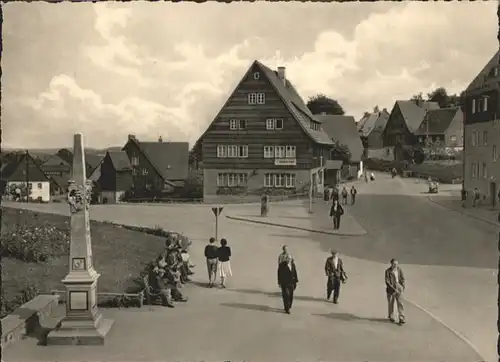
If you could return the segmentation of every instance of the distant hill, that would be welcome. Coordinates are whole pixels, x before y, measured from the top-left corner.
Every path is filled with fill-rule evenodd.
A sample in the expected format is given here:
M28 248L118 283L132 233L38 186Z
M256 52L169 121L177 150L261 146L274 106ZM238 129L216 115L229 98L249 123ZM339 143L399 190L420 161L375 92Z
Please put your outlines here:
M36 148L32 149L28 149L29 153L32 155L42 159L46 159L48 155L49 156L57 153L61 148ZM87 154L104 155L108 151L119 151L124 147L120 146L110 147L105 149L87 148L85 150ZM2 154L13 152L23 152L27 149L12 149L2 148ZM71 151L71 148L67 148Z

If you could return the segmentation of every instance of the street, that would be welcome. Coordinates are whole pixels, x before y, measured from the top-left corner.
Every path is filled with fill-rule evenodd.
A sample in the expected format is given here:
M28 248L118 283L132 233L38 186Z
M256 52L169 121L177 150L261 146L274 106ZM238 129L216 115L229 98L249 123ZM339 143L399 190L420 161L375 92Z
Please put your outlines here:
M196 266L195 284L185 288L191 301L172 310L159 307L121 310L105 310L105 314L115 319L115 326L103 348L81 347L61 348L37 347L36 342L28 339L15 344L5 351L5 360L70 360L83 355L89 360L157 360L163 357L172 360L236 360L273 361L306 360L434 361L441 360L468 361L481 359L476 350L485 358L492 361L495 355L496 297L496 228L443 208L429 202L419 191L426 187L411 180L392 179L381 174L374 183L359 186L359 195L356 205L346 208L368 232L367 236L350 237L334 236L234 221L221 217L219 221L219 238L226 237L233 250L233 277L229 281L227 290L205 288L206 275L202 248L213 231L214 218L209 206L183 206L101 205L91 208L92 219L148 226L156 225L183 232L194 239L191 255ZM407 279L406 308L408 324L402 327L388 322L383 274L392 256L399 259ZM283 313L276 278L276 259L283 244L287 244L296 261L299 277L299 284L291 316ZM325 301L323 265L331 247L339 250L350 279L342 288L339 306ZM225 207L223 214L253 210L258 214L259 205L231 205ZM66 213L65 205L33 205L29 208ZM327 206L317 201L314 206L315 216L327 211Z

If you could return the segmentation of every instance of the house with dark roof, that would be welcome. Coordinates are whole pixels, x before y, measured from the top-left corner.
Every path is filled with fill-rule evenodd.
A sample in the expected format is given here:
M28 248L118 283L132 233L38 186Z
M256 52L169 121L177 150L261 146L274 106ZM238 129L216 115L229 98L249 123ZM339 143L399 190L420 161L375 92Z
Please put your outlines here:
M99 200L103 203L115 203L120 201L122 196L133 188L133 183L132 166L126 152L124 151L108 151L102 161L100 168L100 176L97 182L100 192Z
M1 185L2 194L8 198L19 199L20 197L16 195L16 190L20 191L20 190L28 188L30 191L29 198L33 200L40 200L46 202L50 201L50 181L32 156L28 153L24 153L19 155L9 163L2 167L1 180ZM21 198L23 195L21 192Z
M391 112L382 136L384 148L390 153L394 154L394 159L403 161L404 157L402 149L417 144L417 138L415 134L421 125L428 110L439 109L438 102L430 102L419 99L404 101L397 100Z
M418 143L424 146L429 145L434 145L446 148L450 148L459 149L463 147L463 111L458 107L454 107L450 108L447 108L431 110L427 111L423 121L418 129L415 133L418 139Z
M368 150L381 149L383 148L383 141L382 136L387 124L390 115L386 108L384 108L380 111L378 107L375 107L372 113L366 112L357 124L358 132L363 144L363 147Z
M260 195L265 192L272 194L287 194L307 191L312 182L314 192L323 192L323 174L321 166L328 158L333 142L322 128L321 124L310 111L286 75L286 67L279 67L276 71L255 60L250 66L206 130L195 144L196 149L203 166L204 194L205 201L216 200L222 195L239 198L254 195Z
M189 164L189 146L188 142L172 142L162 141L161 136L157 142L146 142L140 141L133 135L129 135L127 143L123 148L129 159L132 169L134 189L139 191L144 190L154 192L171 192L176 188L183 187L188 176Z
M315 115L316 119L322 123L322 128L333 142L339 145L344 145L349 149L351 156L349 161L344 162L342 169L342 178L357 178L361 177L363 170L363 145L357 129L357 126L354 117L341 115ZM337 159L336 151L332 149L329 159Z
M498 195L500 188L500 118L500 51L497 51L484 67L472 81L465 91L464 130L464 188L468 191L468 195L472 195L471 191L477 188L482 201L490 205L495 206L498 200Z
M48 176L58 176L69 175L71 171L71 164L63 159L59 155L55 154L50 156L41 166L42 171Z

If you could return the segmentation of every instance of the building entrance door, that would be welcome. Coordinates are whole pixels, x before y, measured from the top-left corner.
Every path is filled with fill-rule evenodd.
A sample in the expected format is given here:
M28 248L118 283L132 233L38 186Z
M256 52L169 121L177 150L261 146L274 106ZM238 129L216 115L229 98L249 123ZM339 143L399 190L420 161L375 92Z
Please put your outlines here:
M494 182L490 182L490 194L492 206L493 208L496 206L497 198L497 192L496 183Z

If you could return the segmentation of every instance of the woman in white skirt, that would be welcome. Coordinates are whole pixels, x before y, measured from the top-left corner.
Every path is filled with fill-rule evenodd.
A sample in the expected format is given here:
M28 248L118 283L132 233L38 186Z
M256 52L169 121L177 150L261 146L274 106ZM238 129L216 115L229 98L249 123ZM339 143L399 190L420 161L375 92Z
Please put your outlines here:
M227 240L223 238L220 242L221 246L218 249L218 270L221 282L221 287L225 289L225 282L226 278L232 276L231 266L230 261L231 254L231 250L229 246L227 246Z

